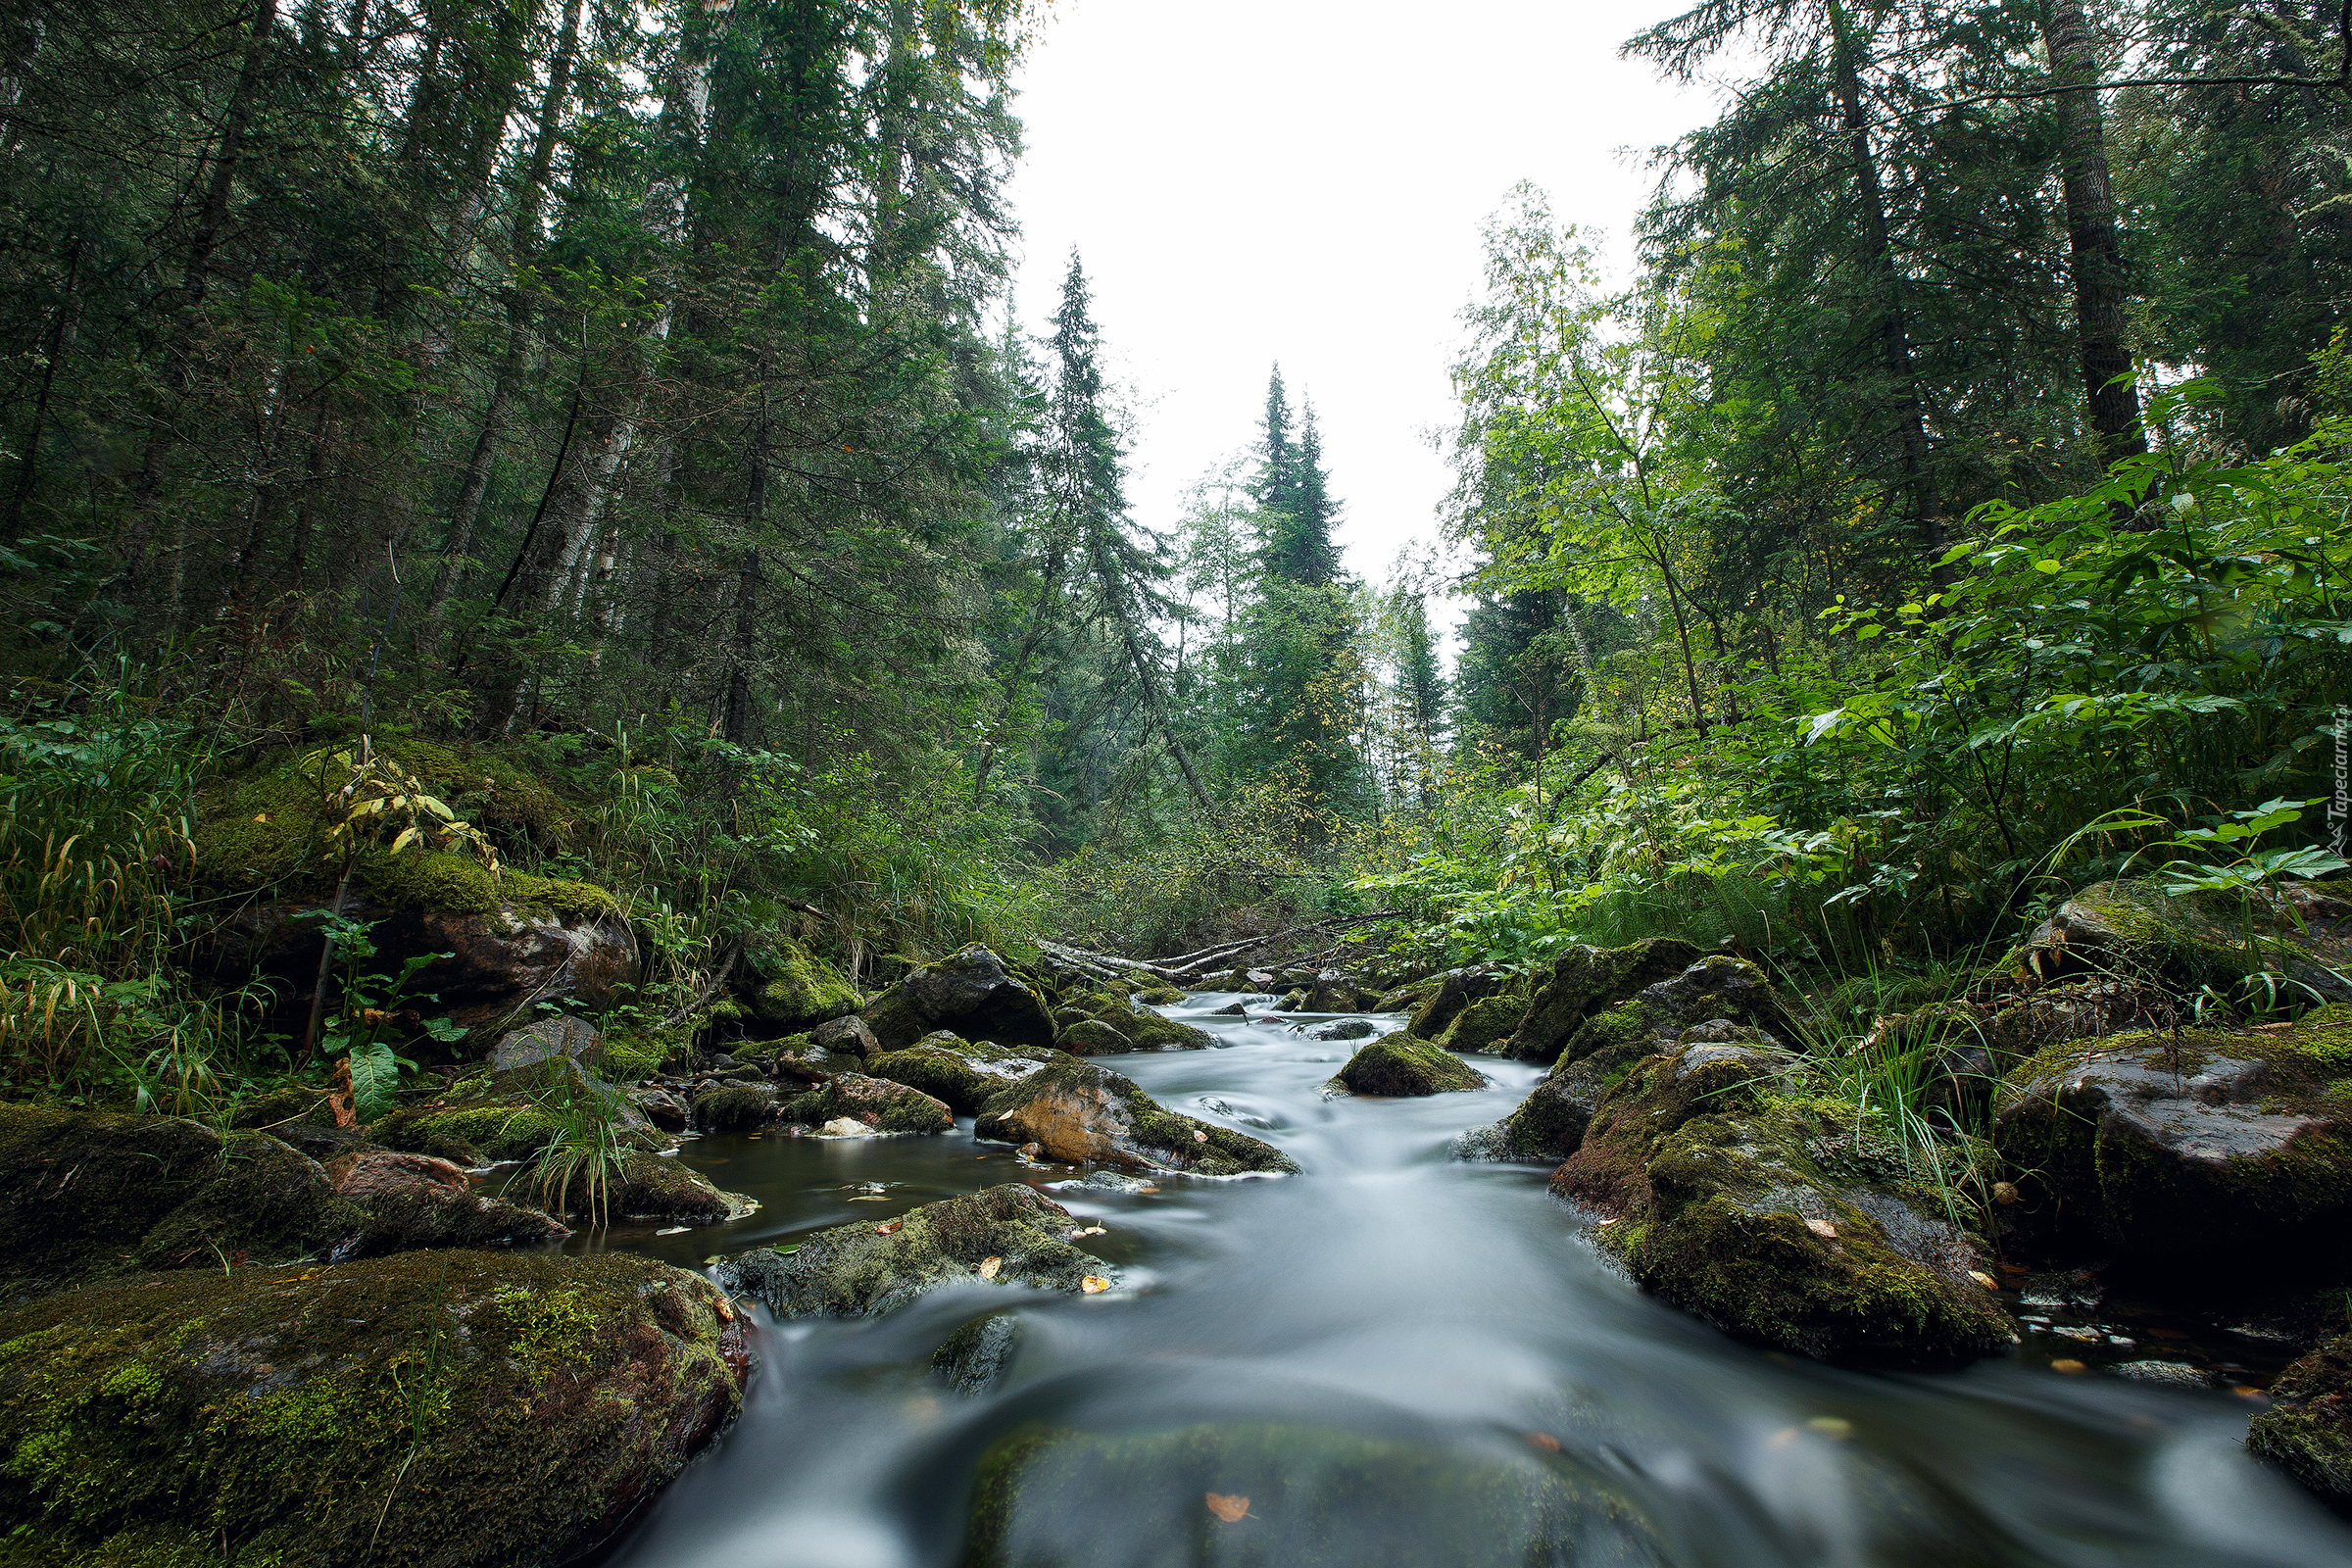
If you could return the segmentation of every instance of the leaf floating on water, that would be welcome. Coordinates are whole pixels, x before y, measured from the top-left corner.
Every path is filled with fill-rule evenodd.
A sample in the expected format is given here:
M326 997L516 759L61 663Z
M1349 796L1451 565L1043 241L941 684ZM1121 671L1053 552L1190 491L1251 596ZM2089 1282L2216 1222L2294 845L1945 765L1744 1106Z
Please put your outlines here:
M2247 1398L2264 1397L2264 1391L2255 1387L2239 1385L2232 1387L2230 1392L2237 1396Z
M984 1259L978 1266L978 1273L983 1280L994 1280L1002 1269L1003 1259L1001 1255L993 1255Z
M685 1226L674 1226L657 1230L656 1236L667 1236L685 1233L689 1228Z
M1247 1495L1231 1494L1222 1494L1211 1492L1204 1494L1206 1506L1218 1519L1228 1524L1235 1524L1250 1516L1250 1499Z
M1612 1217L1602 1219L1596 1222L1598 1228L1605 1228L1619 1223L1619 1217Z
M1981 1287L1988 1291L1996 1289L1996 1282L1992 1276L1981 1270L1970 1270L1970 1278Z
M2079 1359L2067 1358L2053 1359L2049 1364L2052 1371L2067 1375L2081 1375L2087 1370L2086 1364Z
M1099 1294L1107 1291L1110 1287L1110 1281L1102 1277L1089 1275L1083 1277L1081 1282L1082 1292L1087 1295Z
M1806 1429L1819 1436L1841 1442L1848 1440L1852 1436L1853 1427L1851 1422L1842 1418L1823 1416L1811 1418L1804 1423Z
M1801 1434L1801 1428L1794 1426L1789 1426L1775 1433L1769 1441L1768 1446L1775 1449L1785 1448L1796 1441Z
M887 1195L867 1195L849 1199L848 1201L889 1201Z
M899 1219L874 1226L875 1233L879 1235L892 1235L901 1230L904 1222Z
M1838 1235L1835 1225L1826 1220L1815 1218L1805 1221L1808 1230L1818 1237L1834 1240Z
M1549 1434L1538 1431L1530 1431L1523 1434L1525 1441L1538 1449L1548 1452L1560 1452L1562 1447L1561 1440Z
M1140 1195L1156 1195L1162 1190L1154 1185L1148 1185L1135 1190Z

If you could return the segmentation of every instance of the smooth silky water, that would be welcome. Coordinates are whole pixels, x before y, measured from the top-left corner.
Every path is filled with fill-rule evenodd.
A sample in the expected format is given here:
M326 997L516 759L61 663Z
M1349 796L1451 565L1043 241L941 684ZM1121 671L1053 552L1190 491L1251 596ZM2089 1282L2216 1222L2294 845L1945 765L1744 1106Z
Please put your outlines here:
M1478 1058L1494 1088L1408 1101L1325 1098L1323 1086L1356 1043L1311 1041L1292 1025L1208 1016L1224 996L1167 1010L1215 1034L1220 1049L1105 1058L1169 1106L1282 1146L1305 1173L1283 1179L1162 1180L1155 1194L1060 1185L1085 1173L1030 1164L969 1134L862 1140L716 1137L688 1142L683 1159L763 1206L746 1221L679 1232L616 1229L601 1242L685 1264L1008 1181L1029 1181L1108 1233L1080 1244L1120 1268L1119 1289L1082 1299L981 1285L944 1290L880 1321L759 1322L760 1359L738 1426L640 1517L603 1558L614 1568L947 1568L960 1553L976 1465L991 1444L1033 1423L1110 1436L1208 1427L1245 1437L1266 1426L1335 1430L1439 1457L1429 1474L1510 1473L1609 1500L1572 1529L1521 1537L1508 1550L1470 1545L1445 1496L1386 1494L1371 1510L1311 1438L1242 1444L1205 1489L1252 1499L1240 1524L1210 1520L1198 1465L1015 1518L1015 1560L1070 1568L1337 1562L1419 1567L1638 1562L1728 1568L2011 1565L2315 1568L2352 1562L2352 1529L2243 1454L2248 1402L2232 1396L2057 1374L2029 1352L1942 1375L1847 1372L1745 1347L1641 1294L1605 1268L1537 1168L1450 1161L1453 1135L1508 1112L1540 1069ZM1009 1373L984 1397L959 1396L927 1369L931 1352L963 1322L1009 1306L1023 1321Z

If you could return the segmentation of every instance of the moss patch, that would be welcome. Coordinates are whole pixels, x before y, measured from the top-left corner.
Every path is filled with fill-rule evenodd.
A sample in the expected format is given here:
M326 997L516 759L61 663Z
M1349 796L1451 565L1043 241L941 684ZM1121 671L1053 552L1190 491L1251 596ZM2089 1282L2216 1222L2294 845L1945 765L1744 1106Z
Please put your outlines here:
M2270 1388L2274 1405L2253 1420L2248 1438L2249 1450L2285 1471L2314 1492L2341 1502L2352 1501L2352 1336L2335 1338L2290 1366Z
M775 933L760 933L746 941L743 959L752 981L749 1000L753 1012L763 1021L792 1030L807 1030L828 1020L857 1012L864 1000L856 985L809 954L802 944Z
M1355 1053L1331 1082L1358 1094L1379 1097L1410 1097L1487 1088L1489 1079L1437 1044L1415 1040L1401 1030L1368 1044Z
M208 1561L312 1568L362 1561L469 1565L556 1559L589 1543L604 1522L663 1484L739 1407L731 1309L704 1280L621 1253L584 1258L437 1251L302 1271L152 1276L0 1313L0 1422L15 1440L0 1467L0 1510L54 1561L172 1562L173 1542L191 1535L209 1544Z

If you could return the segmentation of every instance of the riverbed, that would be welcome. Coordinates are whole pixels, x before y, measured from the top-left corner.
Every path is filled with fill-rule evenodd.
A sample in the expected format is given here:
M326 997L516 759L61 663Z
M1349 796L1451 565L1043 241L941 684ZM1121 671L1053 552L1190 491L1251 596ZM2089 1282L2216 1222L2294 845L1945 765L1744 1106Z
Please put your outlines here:
M2145 1342L2080 1302L2009 1297L2030 1337L2012 1355L1945 1374L1856 1372L1752 1348L1642 1295L1607 1268L1537 1167L1455 1162L1451 1140L1515 1106L1541 1069L1477 1057L1492 1088L1397 1102L1326 1094L1353 1043L1315 1041L1291 1018L1212 1016L1232 997L1203 995L1168 1011L1214 1034L1216 1049L1101 1057L1168 1106L1276 1143L1303 1168L1295 1178L1107 1185L973 1139L966 1120L952 1135L862 1139L724 1136L690 1140L680 1158L762 1206L743 1221L697 1229L620 1228L571 1245L622 1247L685 1265L1012 1180L1037 1185L1102 1233L1080 1243L1117 1269L1112 1291L1075 1298L973 1284L876 1321L760 1322L760 1360L739 1424L631 1526L601 1560L621 1568L948 1568L959 1559L975 1472L990 1446L1023 1429L1074 1429L1116 1439L1186 1430L1237 1435L1213 1490L1238 1522L1207 1515L1199 1471L1178 1463L1074 1504L1015 1513L1006 1536L1013 1560L1040 1568L1151 1568L1330 1561L1415 1568L1622 1562L1715 1568L2312 1568L2352 1563L2352 1529L2242 1452L2246 1424L2284 1347ZM1569 1523L1523 1536L1461 1529L1458 1490L1395 1484L1367 1507L1337 1452L1415 1455L1400 1475L1499 1477L1507 1490L1592 1501ZM979 1397L951 1392L928 1359L960 1324L1010 1306L1021 1328L1007 1375ZM2165 1356L2202 1369L2207 1387L2159 1387L2112 1375L2115 1365Z

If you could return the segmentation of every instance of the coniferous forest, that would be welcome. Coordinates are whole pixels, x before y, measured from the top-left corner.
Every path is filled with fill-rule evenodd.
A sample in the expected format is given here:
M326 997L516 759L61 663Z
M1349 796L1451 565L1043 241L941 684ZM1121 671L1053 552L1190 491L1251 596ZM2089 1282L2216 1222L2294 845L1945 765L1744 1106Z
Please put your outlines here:
M1531 182L1494 212L1459 325L1430 543L1366 576L1305 367L1265 348L1263 404L1230 410L1230 455L1162 516L1130 499L1141 402L1114 370L1082 243L1052 300L1013 300L1022 74L1055 20L1000 0L17 1L0 27L0 1560L14 1564L1138 1563L2147 1564L2352 1562L2352 12L2315 2L1706 0L1623 41L1663 81L1723 83L1713 118L1655 154L1628 269ZM1164 1367L1224 1356L1236 1388L1205 1394Z

